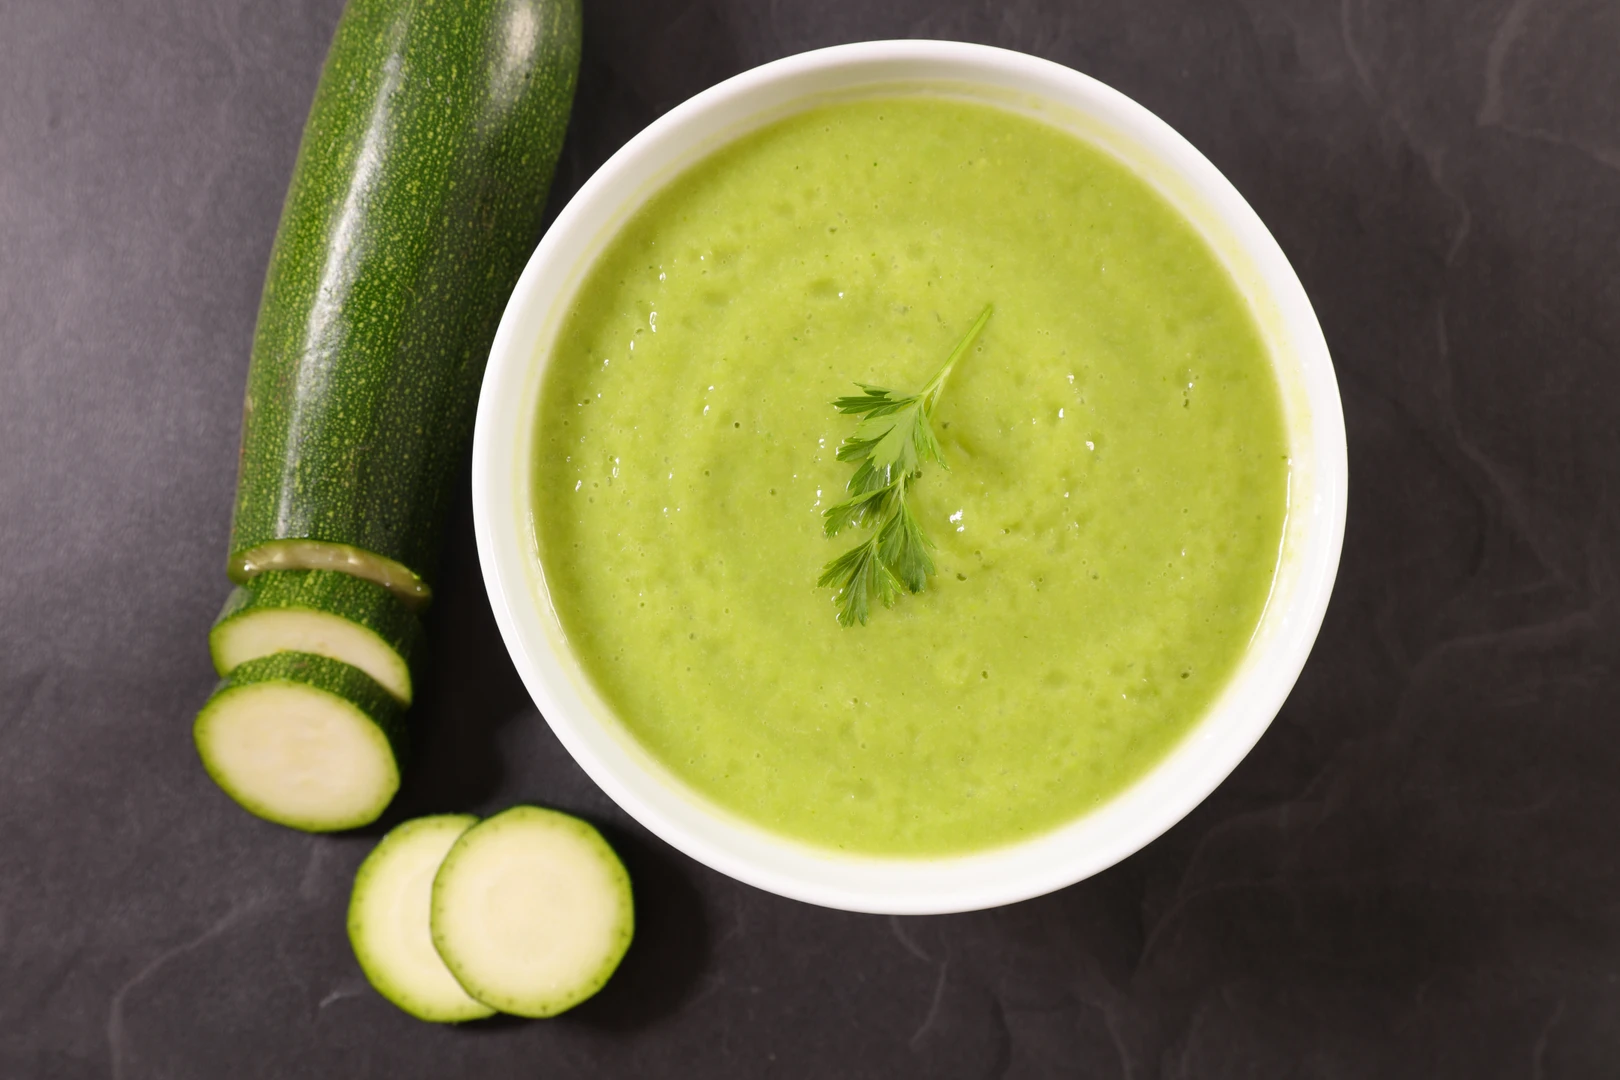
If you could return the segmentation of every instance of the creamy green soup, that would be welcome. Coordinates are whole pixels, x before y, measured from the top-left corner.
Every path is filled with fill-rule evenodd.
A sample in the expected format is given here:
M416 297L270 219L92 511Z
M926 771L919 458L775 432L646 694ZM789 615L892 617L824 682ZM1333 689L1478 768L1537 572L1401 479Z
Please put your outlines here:
M1196 230L1140 178L1102 151L1039 122L948 98L901 97L830 105L783 121L724 148L666 186L612 239L573 301L546 377L535 433L535 519L546 584L572 650L631 735L686 784L746 820L819 846L886 855L956 853L1004 844L1062 825L1102 803L1163 757L1205 712L1242 657L1269 594L1286 510L1287 446L1278 390L1259 331L1233 282ZM863 536L823 537L821 517L853 473L833 452L855 425L828 404L861 381L913 391L933 373L987 302L996 312L947 382L933 421L949 467L928 465L911 499L936 548L937 577L859 627L840 627L832 591L815 587L820 568Z

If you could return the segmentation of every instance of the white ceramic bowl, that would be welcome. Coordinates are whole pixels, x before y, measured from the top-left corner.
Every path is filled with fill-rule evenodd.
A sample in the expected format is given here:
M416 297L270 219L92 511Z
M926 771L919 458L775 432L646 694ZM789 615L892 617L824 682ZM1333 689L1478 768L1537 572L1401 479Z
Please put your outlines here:
M473 495L479 554L495 619L527 689L564 746L602 789L655 835L716 870L771 892L830 907L878 913L935 913L991 907L1045 893L1092 875L1138 850L1187 814L1225 778L1264 732L1292 687L1319 630L1337 568L1346 511L1346 445L1336 381L1325 343L1304 290L1270 233L1230 183L1182 137L1140 105L1082 73L1023 54L975 45L932 41L889 41L840 46L797 55L739 74L673 109L632 139L587 182L550 227L516 286L495 338L478 411L473 464ZM756 127L828 100L895 92L937 94L986 102L1043 120L1103 146L1149 181L1199 227L1245 293L1268 342L1284 397L1292 458L1290 505L1277 579L1245 660L1211 710L1161 763L1106 805L1056 830L1002 849L943 858L858 857L812 848L745 822L693 792L649 756L620 726L572 658L547 595L532 522L531 449L541 383L558 325L583 274L626 218L669 179L725 143Z

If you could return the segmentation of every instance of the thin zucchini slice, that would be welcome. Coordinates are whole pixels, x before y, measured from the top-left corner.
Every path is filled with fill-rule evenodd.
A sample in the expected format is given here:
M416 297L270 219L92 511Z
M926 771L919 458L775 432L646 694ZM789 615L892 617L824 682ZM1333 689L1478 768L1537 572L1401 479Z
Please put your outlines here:
M414 1017L435 1022L463 1022L493 1015L496 1010L469 996L450 972L434 948L430 930L431 893L435 875L450 848L478 819L473 815L452 814L417 818L392 829L358 868L348 913L348 935L356 956L369 982L383 997Z
M363 670L406 706L412 699L411 663L421 644L423 633L420 621L390 589L337 571L269 571L233 591L210 632L210 650L219 675L228 676L240 663L282 651L295 651L327 656Z
M453 975L472 996L503 1012L530 1017L549 1017L574 1006L598 992L618 966L633 937L634 917L630 880L621 861L594 827L567 814L531 806L517 806L472 827L458 839L440 867L433 886L431 924L433 944Z
M402 707L383 687L359 669L325 657L299 652L283 652L239 664L199 711L193 735L205 768L218 785L244 808L267 820L314 833L361 827L379 817L398 790L404 731Z
M232 553L227 568L229 579L238 584L245 584L259 574L278 571L321 570L341 571L355 577L374 582L389 589L414 611L421 612L431 603L432 589L421 577L399 562L347 544L301 539L267 540L254 547Z

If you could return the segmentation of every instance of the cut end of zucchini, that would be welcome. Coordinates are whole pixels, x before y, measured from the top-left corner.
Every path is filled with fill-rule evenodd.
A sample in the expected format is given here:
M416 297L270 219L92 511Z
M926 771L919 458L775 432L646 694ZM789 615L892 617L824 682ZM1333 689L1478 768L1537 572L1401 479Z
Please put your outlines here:
M217 672L226 677L241 663L285 651L310 653L341 661L364 671L406 706L412 699L411 659L420 648L423 634L419 618L389 590L373 582L334 571L268 571L233 592L210 632L210 648Z
M282 539L267 542L232 553L227 568L230 579L237 584L244 584L260 573L276 570L325 570L340 571L384 586L417 611L425 609L432 599L431 589L419 575L397 561L351 545L310 539Z
M433 943L453 975L474 997L502 1011L526 1017L554 1016L596 994L616 969L633 938L634 916L629 877L617 856L594 827L568 814L522 805L495 816L463 833L447 855L434 881L431 918Z
M348 915L348 933L356 956L369 982L382 996L412 1016L434 1022L462 1022L494 1015L495 1009L469 996L445 965L433 945L429 926L433 879L444 858L459 837L478 821L473 815L441 815L410 820L392 830L362 864L357 874Z
M361 671L325 658L301 653L282 653L240 665L200 710L193 733L206 770L221 788L247 810L266 820L308 831L320 832L356 828L378 818L399 787L400 771L391 734L398 733L400 706L379 686Z

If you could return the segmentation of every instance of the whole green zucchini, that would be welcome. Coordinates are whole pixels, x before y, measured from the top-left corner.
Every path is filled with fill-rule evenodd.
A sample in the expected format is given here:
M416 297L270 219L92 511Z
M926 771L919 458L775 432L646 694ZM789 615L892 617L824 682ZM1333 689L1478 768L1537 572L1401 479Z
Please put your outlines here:
M415 604L427 602L447 510L468 445L480 381L499 316L535 242L576 85L581 31L580 0L351 0L339 24L314 98L270 261L253 343L229 561L230 577L239 583L269 569L336 569L379 582Z

